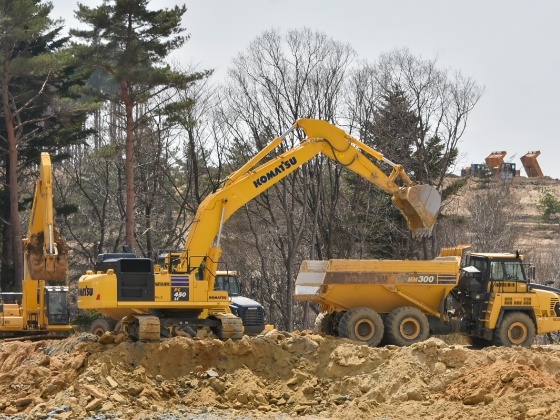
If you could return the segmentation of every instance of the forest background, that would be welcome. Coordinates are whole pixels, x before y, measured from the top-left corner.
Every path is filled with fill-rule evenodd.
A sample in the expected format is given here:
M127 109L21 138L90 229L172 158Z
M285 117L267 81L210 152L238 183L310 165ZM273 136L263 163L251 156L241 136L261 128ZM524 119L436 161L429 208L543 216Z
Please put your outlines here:
M269 321L284 330L303 329L312 323L316 309L293 301L294 281L302 259L356 258L417 259L434 258L441 247L470 242L476 251L511 251L520 237L510 179L484 179L469 187L474 193L458 204L457 197L470 180L451 176L460 153L460 141L467 127L468 117L484 93L484 88L471 78L404 49L389 51L372 62L361 59L352 46L306 28L282 32L272 29L261 34L229 64L226 77L218 83L212 80L212 69L182 68L168 60L170 53L189 41L181 20L187 8L154 9L147 0L112 0L92 9L79 4L75 13L82 26L65 31L64 23L53 18L50 2L31 0L0 0L0 85L3 91L0 124L0 215L2 219L0 283L3 291L20 290L23 273L22 244L41 152L49 152L54 163L56 223L70 250L69 284L74 293L79 276L92 266L99 253L119 252L126 243L139 255L155 259L161 250L181 249L199 204L232 173L300 118L324 119L340 127L403 167L416 182L435 186L443 196L442 212L430 238L414 239L390 195L320 155L248 203L229 220L222 232L222 267L237 270L242 274L244 294L264 304ZM555 189L539 188L537 223L554 224L560 207ZM557 282L556 246L525 250L539 265L543 278ZM268 158L298 145L304 134L295 130ZM374 162L387 173L391 169L384 162Z

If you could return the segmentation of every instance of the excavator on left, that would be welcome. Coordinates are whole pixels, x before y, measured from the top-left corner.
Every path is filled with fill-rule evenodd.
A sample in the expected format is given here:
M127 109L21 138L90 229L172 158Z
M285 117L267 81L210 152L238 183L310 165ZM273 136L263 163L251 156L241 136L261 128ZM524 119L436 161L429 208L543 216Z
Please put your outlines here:
M23 239L24 255L24 278L22 282L22 293L0 292L0 337L16 337L27 336L36 337L45 335L50 336L63 335L73 330L70 324L67 300L68 287L66 283L67 261L68 252L66 244L54 224L52 167L49 153L41 153L40 176L36 184L33 203L28 226L27 237Z

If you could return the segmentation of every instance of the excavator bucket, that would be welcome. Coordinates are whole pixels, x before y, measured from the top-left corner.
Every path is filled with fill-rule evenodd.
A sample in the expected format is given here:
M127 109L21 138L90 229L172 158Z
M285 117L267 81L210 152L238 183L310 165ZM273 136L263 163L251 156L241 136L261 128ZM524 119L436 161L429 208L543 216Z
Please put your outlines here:
M393 196L393 203L400 209L406 220L409 227L412 231L414 236L419 237L426 237L430 235L438 214L441 203L441 197L437 189L429 185L415 185L417 186L404 187L400 188L399 193Z
M68 263L68 251L66 245L59 232L55 228L54 233L54 240L57 250L56 254L46 254L44 248L44 236L42 232L38 234L33 234L29 239L25 245L25 255L28 261L28 268L31 279L37 280L56 281L65 281Z

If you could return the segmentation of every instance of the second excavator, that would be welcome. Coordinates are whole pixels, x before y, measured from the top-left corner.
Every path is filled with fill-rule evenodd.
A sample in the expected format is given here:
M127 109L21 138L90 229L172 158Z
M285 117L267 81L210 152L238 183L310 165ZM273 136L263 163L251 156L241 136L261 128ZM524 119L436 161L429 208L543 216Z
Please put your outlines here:
M244 328L241 318L231 313L228 292L214 288L221 255L220 239L223 225L235 211L315 157L322 154L364 178L392 196L393 203L399 208L414 235L425 236L430 234L440 208L441 197L433 186L415 184L401 165L395 164L371 147L326 121L300 118L288 131L276 138L239 169L230 175L219 189L205 198L197 210L183 250L159 258L158 263L146 258L137 258L133 253L101 254L94 270L90 270L79 279L79 292L78 305L79 309L94 310L114 319L121 319L122 330L132 338L145 341L160 339L160 331L191 330L208 327L221 339L238 339L242 337ZM305 137L294 147L262 163L268 155L277 149L290 133L299 129L305 133ZM393 170L387 176L373 161L386 162Z

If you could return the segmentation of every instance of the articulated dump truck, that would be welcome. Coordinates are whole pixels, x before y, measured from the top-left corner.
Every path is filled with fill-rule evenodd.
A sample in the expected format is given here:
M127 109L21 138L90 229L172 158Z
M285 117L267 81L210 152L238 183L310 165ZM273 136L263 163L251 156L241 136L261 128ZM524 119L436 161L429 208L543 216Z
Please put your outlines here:
M384 343L405 346L427 339L431 335L458 333L470 336L474 345L531 346L536 335L560 331L560 289L533 283L535 268L523 262L523 257L517 253L468 253L465 246L443 249L437 258L428 261L406 260L355 260L303 261L296 281L295 298L300 301L314 302L322 308L316 320L315 332L348 338L374 346Z

